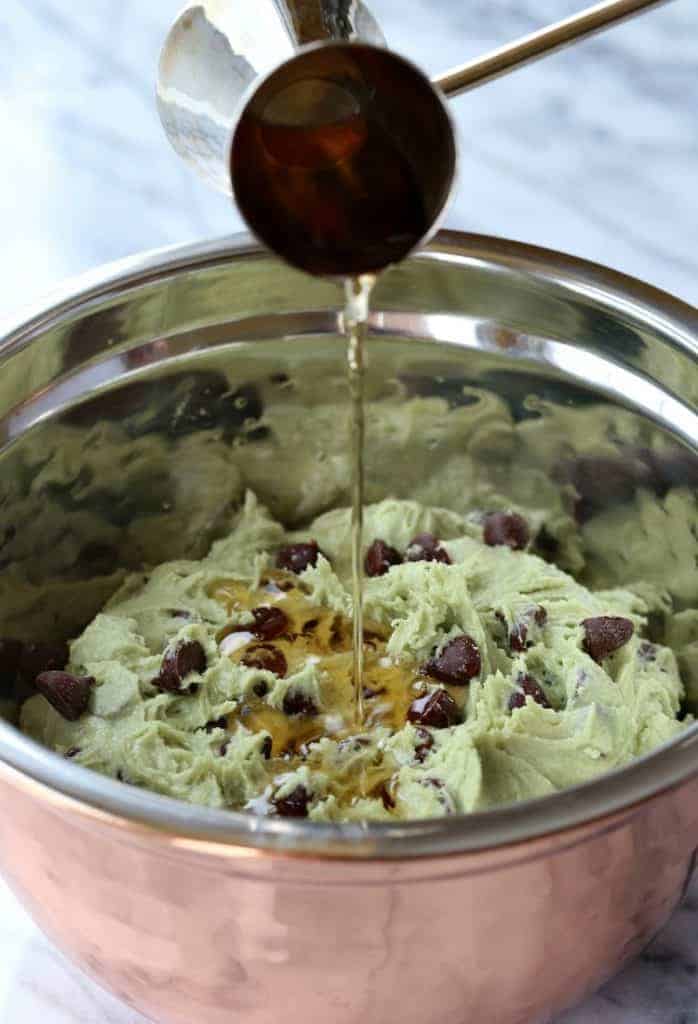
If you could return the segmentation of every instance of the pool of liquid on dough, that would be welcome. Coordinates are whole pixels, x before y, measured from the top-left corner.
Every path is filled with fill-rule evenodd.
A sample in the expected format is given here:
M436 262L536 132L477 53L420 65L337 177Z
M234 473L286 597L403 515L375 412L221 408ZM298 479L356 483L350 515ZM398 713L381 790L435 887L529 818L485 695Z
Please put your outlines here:
M360 744L376 725L399 731L405 723L409 705L425 689L426 681L417 664L392 660L385 651L389 630L368 620L363 623L363 683L364 725L357 729L354 712L352 622L348 617L311 601L301 580L292 573L274 570L263 577L258 588L252 590L240 581L220 579L210 593L231 614L266 605L279 606L288 618L287 632L272 640L252 638L229 654L233 662L241 662L262 643L282 652L287 662L287 678L312 659L319 669L322 709L316 714L287 715L283 710L271 707L266 700L251 693L230 716L229 725L233 729L240 725L253 732L265 731L271 736L272 750L269 764L270 778L282 771L288 772L302 764L312 765L317 756L309 744L325 736ZM373 794L394 771L395 765L377 755L375 764L363 767L360 772L352 771L349 762L345 773L340 762L334 762L330 788L341 802ZM447 688L461 706L465 699L465 688ZM219 642L233 630L221 632Z

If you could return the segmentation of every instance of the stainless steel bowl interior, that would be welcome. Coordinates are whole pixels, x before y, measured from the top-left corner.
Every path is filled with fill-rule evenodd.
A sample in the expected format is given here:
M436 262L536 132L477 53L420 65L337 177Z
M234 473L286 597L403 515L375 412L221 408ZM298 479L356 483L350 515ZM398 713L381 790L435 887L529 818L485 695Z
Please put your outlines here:
M70 637L88 621L120 580L114 565L135 569L171 557L199 556L226 527L246 486L253 487L275 514L294 526L347 499L344 352L338 333L339 287L298 275L241 237L138 257L82 278L29 318L0 328L2 371L0 390L0 633L32 638ZM587 496L589 522L606 515L620 525L637 514L636 495L644 484L631 467L638 451L660 450L671 457L667 487L697 488L698 315L695 310L641 283L568 257L505 241L444 232L423 252L385 275L376 290L370 340L368 498L412 497L433 488L454 507L466 500L472 466L505 493L510 482L520 501L530 466L532 485L566 486L559 466L599 458L619 472ZM675 742L625 769L554 797L465 817L394 825L320 826L192 807L102 778L35 745L8 722L0 722L0 758L33 778L90 806L189 836L229 843L350 857L399 857L493 846L571 826L626 806L698 772L698 726L692 726ZM691 580L667 561L657 582L671 590L679 606L691 603ZM604 586L622 582L611 558L603 571ZM594 548L593 530L582 526L583 543Z

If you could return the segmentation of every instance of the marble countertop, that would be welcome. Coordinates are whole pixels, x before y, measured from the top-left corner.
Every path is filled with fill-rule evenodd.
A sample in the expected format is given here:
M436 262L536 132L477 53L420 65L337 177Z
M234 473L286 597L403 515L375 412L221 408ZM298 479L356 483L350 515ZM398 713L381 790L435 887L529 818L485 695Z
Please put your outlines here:
M453 102L461 144L461 182L447 222L450 226L516 238L577 254L631 273L698 305L698 134L696 130L698 7L696 0L678 0L664 8ZM228 232L242 225L224 197L209 193L172 154L159 128L153 97L153 75L159 45L182 0L5 0L0 8L0 123L3 139L0 203L5 242L0 252L0 311L4 314L37 297L67 276L139 250ZM121 1006L65 963L0 883L0 1022L58 1024L138 1024L143 1019ZM373 0L391 44L436 72L583 6L575 0ZM685 905L643 957L579 1009L566 1014L557 1024L698 1024L698 884Z
M448 217L449 226L511 237L567 251L622 269L698 305L698 133L696 129L697 0L676 0L667 6L453 101L461 143L460 187ZM38 296L68 275L143 249L226 233L242 226L225 197L209 192L171 152L159 125L152 93L158 49L181 0L4 0L0 7L0 83L3 159L0 168L0 210L6 241L0 252L0 311ZM390 43L435 73L582 7L582 0L372 0Z

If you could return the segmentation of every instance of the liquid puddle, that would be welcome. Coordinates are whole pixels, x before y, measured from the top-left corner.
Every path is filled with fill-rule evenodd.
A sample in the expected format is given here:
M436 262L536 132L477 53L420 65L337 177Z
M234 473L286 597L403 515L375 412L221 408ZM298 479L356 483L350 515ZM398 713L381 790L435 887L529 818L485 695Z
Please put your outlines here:
M229 718L229 729L242 726L253 732L267 732L272 739L268 768L270 781L305 764L328 775L329 790L343 807L359 798L384 794L382 789L398 766L367 733L379 726L395 732L404 726L410 703L425 690L426 682L418 664L393 660L386 651L390 630L369 620L362 625L362 689L363 723L357 728L355 713L354 656L354 620L312 601L298 576L281 570L266 573L256 590L239 581L222 579L211 588L211 596L224 606L228 615L266 606L282 608L288 620L284 633L270 640L253 636L252 627L227 628L218 636L221 647L236 664L257 656L260 648L282 654L287 667L286 678L303 669L309 661L318 667L320 707L313 713L289 714L268 704L268 694L249 693ZM461 707L467 695L464 687L446 687ZM331 752L315 743L326 736L338 742Z

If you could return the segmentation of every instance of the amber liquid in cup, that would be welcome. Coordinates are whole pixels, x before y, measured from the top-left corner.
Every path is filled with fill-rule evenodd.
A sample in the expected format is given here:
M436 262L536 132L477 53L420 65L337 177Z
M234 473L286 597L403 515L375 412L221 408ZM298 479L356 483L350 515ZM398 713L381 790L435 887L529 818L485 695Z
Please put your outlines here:
M292 83L269 98L260 99L239 126L234 148L236 197L252 230L296 267L314 275L346 277L375 272L403 258L428 232L430 221L406 145L384 121L363 84L352 80L344 84L312 79Z
M399 262L428 232L431 222L415 170L405 123L386 114L387 103L377 104L369 86L349 64L344 75L333 70L332 77L302 78L276 87L262 86L239 124L231 154L237 200L251 228L294 266L317 276L336 276L344 280L346 302L340 323L346 340L351 411L350 445L351 459L354 726L363 725L363 542L364 354L370 293L378 273L392 263Z

